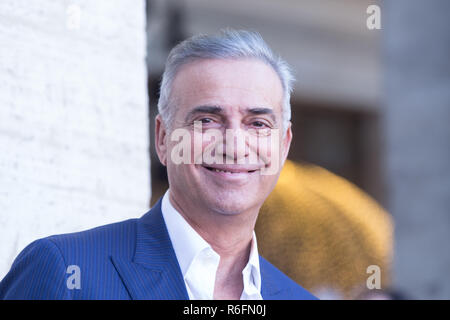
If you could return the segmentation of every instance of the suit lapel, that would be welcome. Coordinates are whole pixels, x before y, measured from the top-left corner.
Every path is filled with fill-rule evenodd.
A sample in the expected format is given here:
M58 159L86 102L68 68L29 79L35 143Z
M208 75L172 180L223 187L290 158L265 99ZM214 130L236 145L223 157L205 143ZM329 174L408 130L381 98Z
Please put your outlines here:
M261 293L263 300L272 300L283 299L283 295L284 293L283 288L279 287L279 282L275 279L266 260L260 256L260 261L261 283Z
M189 300L181 271L161 213L161 198L151 210L142 217L137 220L136 241L136 247L133 259L121 256L112 256L111 258L125 285L132 299L144 299L148 300L169 299Z

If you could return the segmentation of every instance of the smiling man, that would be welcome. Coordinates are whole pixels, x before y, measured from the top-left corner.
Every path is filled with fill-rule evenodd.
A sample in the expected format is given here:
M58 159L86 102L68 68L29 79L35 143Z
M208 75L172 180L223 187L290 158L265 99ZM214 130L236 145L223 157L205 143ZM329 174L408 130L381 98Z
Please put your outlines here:
M13 299L248 299L316 299L312 295L290 279L259 255L254 229L259 210L275 185L287 155L292 137L290 125L290 95L292 77L285 62L274 55L258 34L245 31L226 30L216 35L195 36L177 45L170 53L162 80L158 115L155 122L156 150L160 160L168 168L169 188L166 193L149 212L142 217L77 233L53 236L33 242L16 259L10 271L0 285L0 298ZM180 137L184 137L183 142L180 149ZM181 153L184 161L178 161Z

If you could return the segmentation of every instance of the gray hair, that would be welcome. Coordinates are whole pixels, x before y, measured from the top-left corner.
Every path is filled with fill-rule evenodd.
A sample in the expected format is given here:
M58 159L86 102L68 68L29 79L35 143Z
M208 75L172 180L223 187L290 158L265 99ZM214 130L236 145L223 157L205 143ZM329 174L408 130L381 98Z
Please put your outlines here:
M279 77L283 88L283 103L282 107L283 129L283 133L287 129L291 116L290 95L291 95L294 78L288 64L280 57L274 54L259 33L244 30L222 29L219 34L211 35L200 35L194 36L180 43L172 49L167 59L160 89L160 97L158 103L158 110L165 124L170 126L172 122L175 111L169 105L169 101L172 84L177 73L181 66L190 62L205 59L229 59L252 58L257 59L272 67Z

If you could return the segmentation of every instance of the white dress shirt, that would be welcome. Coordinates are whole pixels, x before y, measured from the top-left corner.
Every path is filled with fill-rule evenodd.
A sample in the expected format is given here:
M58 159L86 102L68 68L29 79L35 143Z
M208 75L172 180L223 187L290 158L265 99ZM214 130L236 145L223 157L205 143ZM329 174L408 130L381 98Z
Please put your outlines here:
M204 239L195 231L178 211L173 206L170 201L169 196L170 190L167 190L162 200L162 214L183 276L190 300L213 300L214 287L217 269L219 265L220 257ZM240 298L242 300L262 300L261 291L261 282L259 258L255 233L253 232L251 248L248 262L242 272L244 288Z

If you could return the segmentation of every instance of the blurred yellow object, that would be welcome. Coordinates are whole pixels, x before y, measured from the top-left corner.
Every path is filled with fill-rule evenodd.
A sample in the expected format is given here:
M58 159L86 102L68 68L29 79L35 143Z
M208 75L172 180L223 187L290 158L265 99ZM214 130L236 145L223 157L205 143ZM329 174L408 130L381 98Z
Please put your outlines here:
M337 297L348 299L356 298L366 287L367 278L371 275L366 272L369 265L378 265L381 270L381 289L389 288L393 241L393 224L390 215L371 198L352 183L318 166L306 164L298 164L287 160L276 186L261 209L256 226L256 232L260 253L294 280L310 291L317 294L324 291L337 293Z

